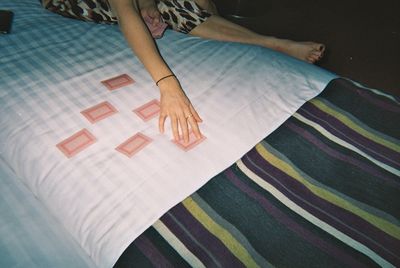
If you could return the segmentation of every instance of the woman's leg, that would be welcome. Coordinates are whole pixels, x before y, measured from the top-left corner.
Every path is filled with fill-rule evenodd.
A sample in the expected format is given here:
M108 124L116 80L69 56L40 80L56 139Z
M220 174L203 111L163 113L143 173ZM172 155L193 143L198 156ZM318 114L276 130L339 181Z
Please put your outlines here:
M217 15L213 15L206 10L202 9L198 2L207 1L209 0L163 0L158 2L158 8L165 22L169 24L174 30L209 39L235 42L258 45L279 51L308 62L313 63L317 61L322 57L324 50L324 45L312 42L297 42L289 40L266 36L261 35L251 31L243 27L233 23Z
M194 0L196 4L202 8L202 9L207 10L210 14L215 15L219 15L218 12L217 8L215 4L212 0Z
M323 55L324 49L324 45L312 42L299 42L261 35L251 31L239 25L233 23L223 18L216 15L212 15L208 19L191 30L189 34L209 39L213 39L223 41L227 41L258 45L276 50L308 62L313 63L319 60Z

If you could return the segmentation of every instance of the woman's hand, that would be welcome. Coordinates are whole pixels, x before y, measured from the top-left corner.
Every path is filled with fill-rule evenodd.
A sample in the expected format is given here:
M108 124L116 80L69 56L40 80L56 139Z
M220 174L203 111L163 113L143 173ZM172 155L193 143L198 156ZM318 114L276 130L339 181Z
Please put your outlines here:
M157 26L161 21L161 15L154 1L150 0L151 1L145 1L141 0L143 1L139 1L139 5L140 13L143 19L148 18L149 18L150 22L153 26Z
M179 141L182 136L185 143L189 142L189 125L197 138L201 138L202 136L200 131L198 125L202 120L196 111L183 91L178 81L173 75L160 81L158 84L161 94L160 103L161 101L161 108L159 120L159 128L161 133L164 133L164 124L167 117L169 116L173 134L175 140Z

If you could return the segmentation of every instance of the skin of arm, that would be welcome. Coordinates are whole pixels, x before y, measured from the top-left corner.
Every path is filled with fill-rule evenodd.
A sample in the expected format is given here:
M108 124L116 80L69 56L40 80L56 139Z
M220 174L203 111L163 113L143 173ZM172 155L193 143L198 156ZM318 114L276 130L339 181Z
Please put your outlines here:
M202 8L206 10L210 13L214 15L218 15L218 11L216 6L214 2L211 0L195 0L196 3ZM145 1L147 0L143 0Z
M173 73L162 58L157 49L156 45L139 12L139 7L143 8L142 14L146 11L151 16L157 17L155 4L153 0L139 0L137 3L132 0L109 0L110 4L118 19L119 25L129 45L152 77L154 81L158 80ZM181 133L185 142L188 142L189 125L198 139L201 135L198 125L202 120L197 113L182 89L179 82L175 76L171 76L159 82L161 108L159 120L159 129L162 134L164 131L164 124L167 117L170 118L174 139L179 141Z

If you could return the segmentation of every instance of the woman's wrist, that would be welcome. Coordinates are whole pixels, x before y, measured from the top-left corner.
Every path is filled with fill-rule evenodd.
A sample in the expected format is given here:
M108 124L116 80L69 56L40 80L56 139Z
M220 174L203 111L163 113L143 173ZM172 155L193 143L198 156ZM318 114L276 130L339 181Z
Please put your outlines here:
M175 78L176 79L175 75L173 74L168 74L170 75L166 75L162 77L155 82L156 86L159 86L159 83L163 81L164 80L171 78Z
M179 83L179 82L175 75L171 74L172 75L167 75L163 77L162 77L156 81L156 85L158 86L160 90L167 89L171 87L176 87L177 85L180 86Z
M157 85L159 89L161 94L164 93L169 93L176 92L176 90L183 91L179 82L175 75L173 75L165 78L158 82L158 85Z

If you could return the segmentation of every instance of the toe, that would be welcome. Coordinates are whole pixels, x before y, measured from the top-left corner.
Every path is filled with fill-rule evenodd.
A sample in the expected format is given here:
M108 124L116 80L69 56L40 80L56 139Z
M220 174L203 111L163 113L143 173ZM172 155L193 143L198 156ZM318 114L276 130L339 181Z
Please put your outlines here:
M323 54L324 53L318 52L312 52L310 55L313 57L319 59L317 58L322 58Z
M325 50L325 45L317 43L314 43L313 47L312 45L312 50L315 51L320 52L318 53L323 53Z
M325 45L321 44L319 44L318 47L318 51L323 52L324 52L325 48Z
M317 60L316 61L320 60L324 55L324 51L314 51L316 50L313 51L310 53L312 56L313 57Z
M320 60L321 58L321 54L319 53L320 54L315 53L311 53L308 57L308 61L314 63Z
M310 63L313 63L317 60L311 55L307 57L306 60L306 61Z

